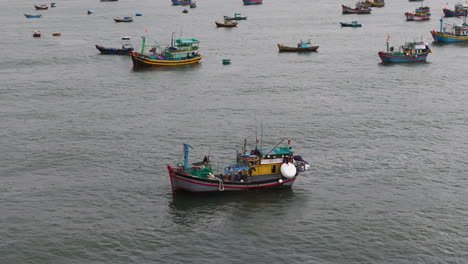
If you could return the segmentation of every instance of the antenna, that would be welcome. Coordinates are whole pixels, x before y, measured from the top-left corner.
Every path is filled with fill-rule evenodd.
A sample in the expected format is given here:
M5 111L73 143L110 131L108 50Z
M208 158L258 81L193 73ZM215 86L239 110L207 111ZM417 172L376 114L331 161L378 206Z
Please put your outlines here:
M261 132L260 145L261 150L263 147L262 148L263 140L263 120L262 118L261 128Z
M258 131L257 126L257 117L255 112L255 136L256 136L255 143L256 141L255 145L255 149L257 149L258 145L258 137L257 134L258 135L257 131L258 133L257 129Z

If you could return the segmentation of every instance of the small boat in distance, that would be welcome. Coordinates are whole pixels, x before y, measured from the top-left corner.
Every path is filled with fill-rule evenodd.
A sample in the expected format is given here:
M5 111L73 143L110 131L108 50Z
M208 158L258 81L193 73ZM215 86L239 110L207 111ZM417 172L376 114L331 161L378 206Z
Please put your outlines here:
M274 189L291 188L300 173L309 170L310 166L300 155L294 155L292 149L289 145L282 147L278 147L284 140L284 139L272 149L259 149L256 147L248 153L246 147L246 139L242 151L237 153L235 163L224 167L223 172L219 173L214 172L209 156L205 156L201 162L193 163L189 166L189 149L192 148L189 144L184 144L184 158L183 162L179 162L173 167L167 164L172 190L173 193L186 192L198 193L203 192L226 192L243 191L267 189Z
M464 5L460 4L456 4L454 10L452 10L445 8L443 10L445 18L446 17L454 17L467 16L468 11L466 7Z
M190 4L190 8L196 8L197 6L196 2L195 1L191 1Z
M383 63L396 63L419 62L425 62L427 57L431 51L431 50L427 43L421 42L408 42L403 45L399 47L397 51L394 51L394 47L389 47L389 38L387 38L387 52L379 51L378 54Z
M279 48L279 52L315 52L320 47L318 46L312 46L311 41L309 40L306 42L301 40L297 45L297 47L292 47L286 46L279 44L277 44L278 48Z
M167 47L162 47L155 40L155 44L151 45L147 44L147 37L142 35L142 48L140 53L134 52L135 51L130 52L134 68L154 66L173 66L193 64L197 63L203 58L198 52L200 40L192 39L181 39L171 40L171 45ZM147 52L144 50L148 47L152 48Z
M262 1L264 0L243 0L244 5L251 5L262 4Z
M464 22L461 24L454 24L447 27L444 27L443 17L440 18L440 30L438 31L433 30L432 29L431 34L434 39L435 43L442 43L463 42L468 41L468 25L466 22L466 15L464 18Z
M52 33L52 36L61 36L61 33L57 33L59 32L56 33Z
M368 8L372 6L370 2L368 1L360 1L356 3L355 6L361 8Z
M233 17L225 16L224 17L225 20L245 20L248 18L246 17L242 17L240 13L235 13Z
M34 31L33 33L33 37L37 37L35 38L41 37L41 35L40 31Z
M181 6L189 5L191 4L191 0L171 0L173 5L183 5Z
M234 22L230 20L225 20L224 23L219 22L215 21L216 26L219 27L235 27L239 24L236 22Z
M38 10L47 10L49 8L46 4L42 4L40 5L34 5L35 9Z
M343 5L342 6L342 14L370 14L372 9L370 8L363 8L359 7L353 8Z
M352 21L351 23L340 22L341 26L344 27L359 27L363 26L356 21Z
M181 12L184 13L188 13L188 11L189 10L185 9Z
M35 15L25 14L23 15L27 18L41 18L42 16L42 14Z
M115 22L133 22L133 18L131 17L125 17L121 18L113 18Z

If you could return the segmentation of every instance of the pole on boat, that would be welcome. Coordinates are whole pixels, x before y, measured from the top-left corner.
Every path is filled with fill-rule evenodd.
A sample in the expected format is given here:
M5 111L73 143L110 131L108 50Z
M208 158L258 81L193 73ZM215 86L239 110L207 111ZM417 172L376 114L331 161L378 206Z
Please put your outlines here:
M389 51L389 43L390 35L387 36L386 47L388 53Z
M443 17L441 16L439 20L440 22L440 32L444 31L443 30Z
M146 42L145 44L145 36L140 37L142 38L142 45L141 54L144 54L145 46Z
M188 171L189 159L189 148L190 148L192 147L188 144L184 144L184 172L187 172Z

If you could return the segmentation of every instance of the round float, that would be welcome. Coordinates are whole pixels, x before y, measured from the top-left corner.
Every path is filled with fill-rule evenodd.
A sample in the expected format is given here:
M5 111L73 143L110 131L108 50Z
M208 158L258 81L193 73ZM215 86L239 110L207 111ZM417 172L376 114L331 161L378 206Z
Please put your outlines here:
M296 175L297 171L297 170L296 166L292 163L283 163L280 168L281 175L284 177L289 179L294 177Z

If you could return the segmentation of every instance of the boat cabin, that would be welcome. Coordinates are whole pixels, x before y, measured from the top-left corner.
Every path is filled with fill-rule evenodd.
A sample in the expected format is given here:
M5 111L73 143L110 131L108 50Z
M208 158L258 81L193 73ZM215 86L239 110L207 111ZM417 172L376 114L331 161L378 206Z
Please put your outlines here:
M285 162L293 162L293 153L290 147L279 147L281 148L269 149L256 149L252 150L250 154L237 154L237 165L245 170L247 170L248 176L267 175L276 174L280 173L280 169L281 165Z
M308 48L312 47L310 40L307 42L305 42L301 40L302 41L298 43L297 46L299 48Z

